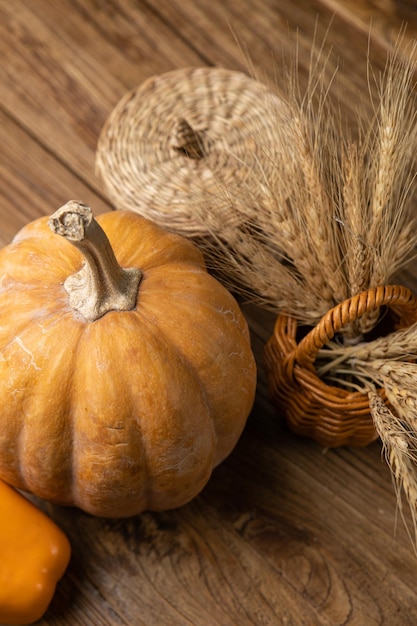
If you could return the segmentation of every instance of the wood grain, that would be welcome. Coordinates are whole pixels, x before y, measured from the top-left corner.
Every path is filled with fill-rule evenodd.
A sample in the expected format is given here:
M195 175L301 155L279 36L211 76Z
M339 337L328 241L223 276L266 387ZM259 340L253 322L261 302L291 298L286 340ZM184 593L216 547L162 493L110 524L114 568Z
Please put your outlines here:
M262 352L275 320L267 313L246 305L259 372L257 399L245 432L232 455L217 469L201 495L181 509L162 513L147 512L133 519L111 521L37 501L67 533L74 549L71 562L41 626L265 626L340 626L412 626L417 623L417 559L398 510L391 479L378 442L364 449L324 450L310 441L293 436L270 403L262 365ZM5 245L27 220L50 213L71 197L89 202L97 213L111 208L94 173L94 155L97 138L104 121L120 97L148 77L178 67L209 64L250 71L279 89L284 65L298 44L300 81L306 83L313 38L333 49L328 71L341 70L331 89L350 123L355 123L358 101L367 109L366 59L372 18L370 56L375 69L382 68L388 51L401 28L406 3L357 0L184 0L30 0L0 0L0 244ZM417 270L411 267L405 281L417 285ZM412 37L416 25L410 24L404 43Z

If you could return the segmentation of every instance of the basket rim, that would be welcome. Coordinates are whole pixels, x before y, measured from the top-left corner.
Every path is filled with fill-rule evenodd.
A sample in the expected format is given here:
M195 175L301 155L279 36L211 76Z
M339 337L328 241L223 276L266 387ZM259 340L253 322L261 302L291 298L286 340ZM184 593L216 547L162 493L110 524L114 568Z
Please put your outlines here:
M417 320L417 298L409 288L401 285L384 285L368 289L343 301L328 311L315 326L302 339L296 346L293 352L287 356L287 367L292 368L295 363L304 367L311 369L319 351L344 327L360 318L366 313L373 312L383 306L387 306L406 317L412 316Z
M409 288L401 285L386 285L366 290L330 309L312 329L297 343L296 338L298 323L291 315L281 313L276 318L273 335L265 348L266 365L270 369L280 370L275 372L281 383L291 386L291 381L296 381L299 386L314 393L315 400L322 402L324 407L337 410L342 409L358 414L369 411L369 403L367 394L358 390L350 390L330 384L320 378L314 366L318 352L340 330L347 324L354 321L367 312L376 310L382 306L387 306L399 314L402 328L412 321L417 321L417 298ZM386 401L384 388L380 388L378 391ZM273 353L279 350L279 358Z

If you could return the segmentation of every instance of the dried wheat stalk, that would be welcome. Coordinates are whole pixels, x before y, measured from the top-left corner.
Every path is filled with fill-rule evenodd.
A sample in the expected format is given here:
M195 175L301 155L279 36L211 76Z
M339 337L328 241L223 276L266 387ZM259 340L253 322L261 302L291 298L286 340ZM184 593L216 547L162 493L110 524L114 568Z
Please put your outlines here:
M417 482L416 478L417 456L417 439L415 431L404 416L408 413L403 412L403 417L397 415L388 408L375 389L370 388L368 394L371 413L375 426L383 444L386 461L391 470L397 497L398 508L402 513L402 492L406 495L411 513L416 545L417 542Z
M370 199L369 246L374 252L370 268L369 285L374 286L382 284L386 277L400 267L415 243L409 228L414 226L409 214L410 207L407 203L407 196L414 174L414 164L413 157L416 137L415 122L416 111L414 104L411 100L415 62L402 66L397 61L395 56L390 56L385 73L381 78L379 99L374 123L371 127L370 145L370 177L372 181L372 194Z
M365 342L361 342L356 345L344 345L334 342L330 342L325 348L319 352L319 360L318 371L321 376L326 375L331 369L337 377L337 372L342 368L350 367L355 368L357 363L386 360L390 361L399 360L408 362L412 362L417 359L417 322L408 327L377 338L372 341Z
M391 469L396 489L399 508L401 510L401 492L405 494L411 513L415 534L415 541L417 545L417 362L417 323L403 330L399 330L370 342L352 346L338 346L334 342L319 352L320 365L318 370L321 377L328 376L340 385L351 385L348 376L353 377L356 382L356 388L368 394L372 419L383 444L387 462ZM376 391L376 387L383 388L388 405Z
M343 131L339 114L329 101L325 79L325 65L316 60L306 93L301 96L294 74L288 81L285 103L290 121L284 126L271 106L270 139L242 190L242 198L230 198L237 212L242 201L257 208L240 221L238 228L222 232L215 228L210 231L211 237L203 241L209 263L221 276L227 286L265 307L289 314L302 323L315 325L327 309L367 288L388 283L410 259L417 242L417 231L411 211L415 137L415 110L412 92L414 71L413 50L410 54L410 62L404 65L394 54L388 60L385 72L377 78L378 94L373 117L361 124L358 138L354 139ZM355 326L344 331L346 335L360 336L375 326L377 313L360 319ZM262 185L264 201L260 204L258 191ZM279 146L279 152L274 153L274 146ZM208 219L202 211L201 220Z

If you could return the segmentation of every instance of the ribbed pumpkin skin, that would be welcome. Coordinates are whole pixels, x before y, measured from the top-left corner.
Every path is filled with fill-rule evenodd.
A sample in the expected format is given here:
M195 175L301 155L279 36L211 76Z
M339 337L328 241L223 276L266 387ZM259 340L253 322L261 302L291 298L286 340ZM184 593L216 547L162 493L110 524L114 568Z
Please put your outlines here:
M82 254L69 243L49 230L46 217L35 221L20 231L12 243L0 251L0 477L12 485L59 504L74 505L94 515L117 517L134 515L144 510L162 510L182 505L198 494L210 477L213 468L232 451L244 427L255 396L256 370L246 322L231 294L206 272L201 252L184 238L168 233L133 212L117 211L98 216L97 220L107 234L121 267L140 267L143 271L135 310L109 313L90 323L71 307L62 282L82 266Z

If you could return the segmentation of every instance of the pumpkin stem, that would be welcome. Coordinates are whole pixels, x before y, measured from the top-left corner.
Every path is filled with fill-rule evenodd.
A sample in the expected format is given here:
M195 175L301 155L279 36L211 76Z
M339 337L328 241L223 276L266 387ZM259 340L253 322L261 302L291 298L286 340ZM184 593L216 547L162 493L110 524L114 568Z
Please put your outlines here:
M79 271L67 278L64 283L64 287L68 294L70 305L88 320L93 321L101 317L106 313L113 310L126 311L135 308L138 294L138 286L142 276L141 270L137 268L122 268L118 263L110 243L104 231L93 217L90 207L79 202L70 201L55 212L47 222L54 233L61 235L79 249L85 258L85 262Z

